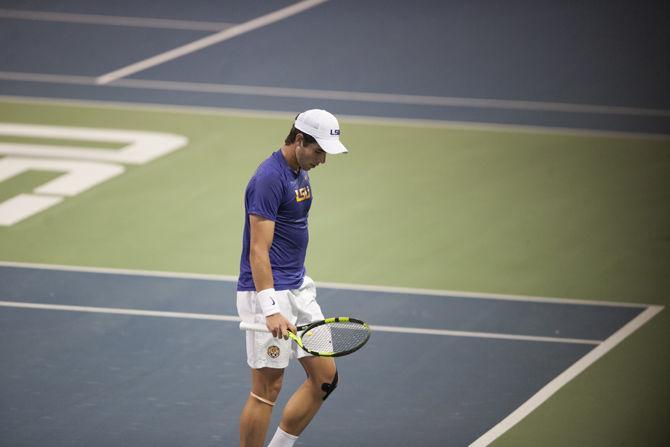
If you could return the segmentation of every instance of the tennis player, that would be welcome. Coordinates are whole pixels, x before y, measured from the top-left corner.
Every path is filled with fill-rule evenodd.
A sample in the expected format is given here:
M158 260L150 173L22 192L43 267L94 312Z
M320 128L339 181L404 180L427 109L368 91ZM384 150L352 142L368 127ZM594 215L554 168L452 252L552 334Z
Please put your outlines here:
M340 131L337 119L325 110L311 109L298 115L282 147L261 163L249 182L245 192L245 221L239 279L237 287L237 309L242 322L265 323L270 333L247 331L246 336L247 362L251 369L251 391L240 416L240 442L242 447L262 447L265 438L272 411L281 388L285 369L291 357L297 357L308 377L290 398L283 410L281 421L268 447L291 447L312 419L328 396L337 387L338 377L335 362L332 358L312 356L287 339L287 331L296 331L296 326L313 322L324 318L316 297L316 285L306 274L304 264L308 242L308 214L313 198L308 171L326 162L326 155L346 153L348 149L339 141Z

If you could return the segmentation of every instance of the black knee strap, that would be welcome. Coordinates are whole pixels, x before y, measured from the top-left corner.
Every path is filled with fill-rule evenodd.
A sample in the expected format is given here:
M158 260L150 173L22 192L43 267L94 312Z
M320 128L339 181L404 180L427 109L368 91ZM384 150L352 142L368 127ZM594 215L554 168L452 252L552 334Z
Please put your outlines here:
M336 369L336 371L333 380L331 383L323 383L321 387L322 391L326 393L323 399L325 401L331 393L333 391L334 391L337 386L338 380L338 373Z

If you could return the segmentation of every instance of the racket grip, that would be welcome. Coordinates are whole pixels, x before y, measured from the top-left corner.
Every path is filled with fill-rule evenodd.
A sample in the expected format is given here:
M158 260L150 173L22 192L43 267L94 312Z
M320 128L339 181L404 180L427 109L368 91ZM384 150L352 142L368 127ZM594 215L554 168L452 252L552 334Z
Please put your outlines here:
M241 322L239 326L240 330L243 331L269 332L265 324L257 323L253 323Z

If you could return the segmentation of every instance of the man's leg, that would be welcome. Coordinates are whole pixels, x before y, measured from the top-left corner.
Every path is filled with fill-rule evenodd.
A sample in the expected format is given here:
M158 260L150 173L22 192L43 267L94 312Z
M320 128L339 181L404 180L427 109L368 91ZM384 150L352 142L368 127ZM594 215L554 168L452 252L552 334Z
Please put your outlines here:
M308 356L301 358L300 362L307 374L307 378L289 400L283 410L280 428L287 433L296 436L300 435L318 411L327 396L333 389L337 372L334 358Z
M264 442L274 403L277 399L282 385L284 369L262 368L260 369L252 369L252 390L242 411L240 418L240 443L241 447L262 447Z

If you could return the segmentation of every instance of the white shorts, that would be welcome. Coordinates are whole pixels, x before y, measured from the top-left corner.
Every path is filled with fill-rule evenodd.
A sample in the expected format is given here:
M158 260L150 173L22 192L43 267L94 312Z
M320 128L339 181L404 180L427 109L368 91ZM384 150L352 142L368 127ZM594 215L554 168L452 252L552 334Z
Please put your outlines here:
M288 366L291 357L301 358L310 355L291 340L277 339L270 333L262 332L246 331L247 362L252 369L264 368L264 367L284 369ZM305 275L302 286L298 289L277 291L274 297L279 305L281 314L296 326L307 324L324 319L321 309L316 300L316 287L312 279ZM240 318L243 322L265 324L265 319L255 291L237 291L237 307Z

